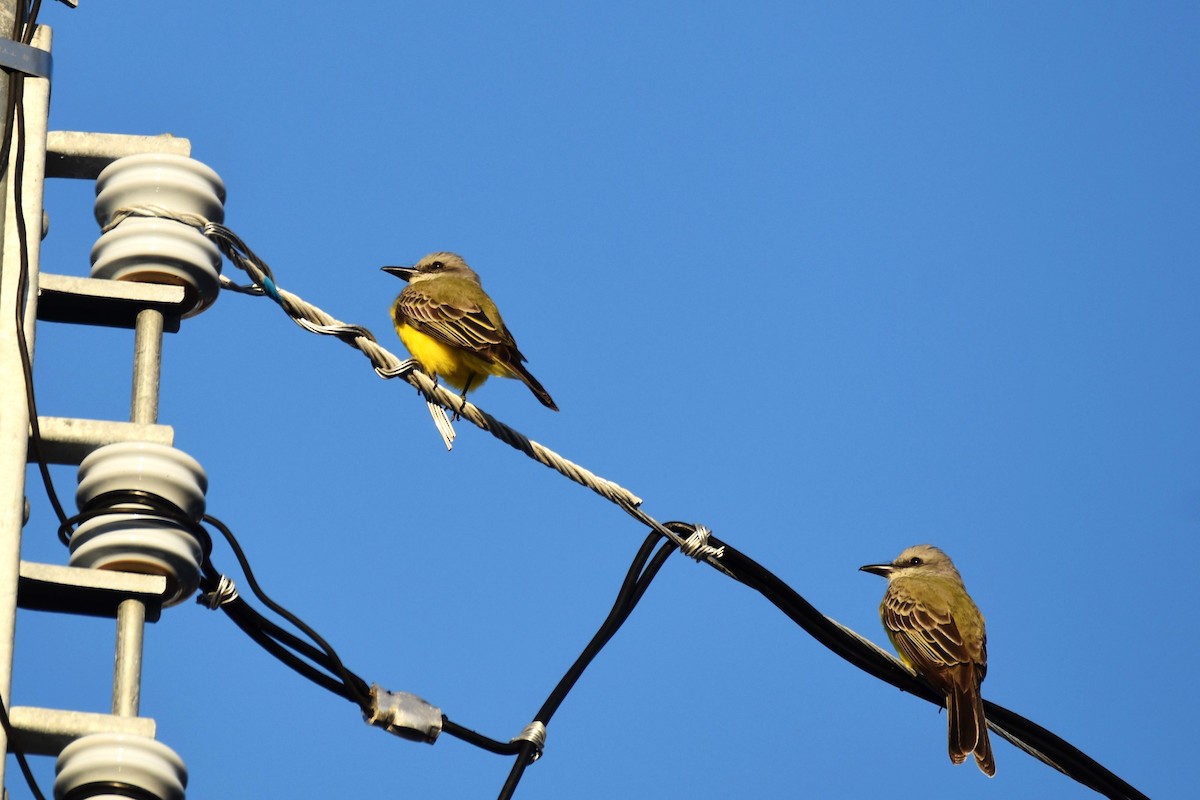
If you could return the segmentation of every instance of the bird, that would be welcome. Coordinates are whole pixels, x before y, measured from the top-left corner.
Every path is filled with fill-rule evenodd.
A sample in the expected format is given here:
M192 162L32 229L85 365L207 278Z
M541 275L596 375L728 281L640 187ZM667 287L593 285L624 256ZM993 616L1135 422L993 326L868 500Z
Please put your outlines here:
M860 570L887 578L888 586L880 606L883 625L902 661L944 696L947 713L949 755L954 764L962 764L972 753L980 770L989 777L995 776L995 768L980 688L987 671L986 633L984 618L967 591L959 573L949 557L937 547L923 544L907 548L892 563L861 566Z
M399 293L391 307L391 316L399 338L423 371L442 378L460 391L465 406L467 392L480 386L492 375L521 380L543 405L555 411L559 410L549 393L524 365L525 359L504 322L496 305L482 287L479 276L460 255L450 252L436 252L426 256L412 266L385 266L380 269L406 281L408 285Z

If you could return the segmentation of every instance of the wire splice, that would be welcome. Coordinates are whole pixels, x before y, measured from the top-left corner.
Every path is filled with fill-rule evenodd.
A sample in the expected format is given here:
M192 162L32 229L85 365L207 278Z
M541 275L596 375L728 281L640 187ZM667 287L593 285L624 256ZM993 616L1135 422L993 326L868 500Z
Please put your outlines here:
M210 610L215 610L238 599L239 595L234 581L224 574L219 577L216 588L211 591L202 593L197 597L196 602Z
M703 525L697 525L691 535L679 545L681 553L699 562L705 561L711 558L720 559L724 554L725 546L715 547L707 544L712 532Z
M534 751L530 759L530 763L538 760L543 754L547 733L546 726L539 720L535 719L523 728L521 732L510 740L511 744L523 741L530 742L534 747Z
M370 692L371 706L362 713L365 721L403 739L433 744L441 733L443 717L441 710L417 696L407 692L390 692L373 683Z

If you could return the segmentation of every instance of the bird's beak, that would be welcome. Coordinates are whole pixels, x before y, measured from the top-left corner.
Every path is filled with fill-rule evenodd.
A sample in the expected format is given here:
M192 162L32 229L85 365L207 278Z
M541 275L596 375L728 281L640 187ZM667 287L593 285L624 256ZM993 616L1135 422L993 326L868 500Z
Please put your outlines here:
M866 565L859 567L860 571L871 573L885 577L889 576L893 569L892 564L876 564L874 565Z
M413 267L393 266L385 266L381 268L383 271L396 276L407 282L411 278L415 271Z

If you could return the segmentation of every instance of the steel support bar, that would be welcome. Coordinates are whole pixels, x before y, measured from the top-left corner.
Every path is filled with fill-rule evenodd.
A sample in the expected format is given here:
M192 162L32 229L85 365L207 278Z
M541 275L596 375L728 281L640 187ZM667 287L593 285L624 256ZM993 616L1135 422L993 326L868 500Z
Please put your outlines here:
M154 738L156 731L155 719L142 717L119 717L107 714L18 706L8 710L14 729L14 745L27 754L56 756L69 742L86 735L101 733L123 733Z
M114 663L112 710L114 715L124 717L137 717L140 706L140 686L146 614L145 605L138 599L126 599L119 605L117 615L116 649Z
M21 561L19 600L22 609L113 618L117 617L120 604L131 598L141 600L147 612L146 619L150 622L158 621L168 587L166 576L150 575Z
M140 687L146 615L146 607L139 599L129 599L122 602L118 609L114 666L112 709L114 716L137 717L140 704ZM157 423L164 320L162 313L154 309L145 309L136 316L131 409L131 423L148 425Z
M191 144L188 139L176 137L168 133L155 136L143 136L67 131L52 131L48 134L46 176L94 180L106 166L121 157L146 153L165 153L186 156L191 155Z
M135 344L131 410L131 423L148 425L157 423L164 323L163 314L154 309L145 309L137 315L135 329Z
M164 331L178 332L180 316L191 308L182 286L178 286L77 277L44 273L40 275L38 313L38 319L45 321L132 328L136 327L136 317L144 309L156 309L164 315Z
M142 441L173 445L174 439L173 427L166 425L150 425L124 422L39 416L43 456L48 463L57 464L78 465L86 455L103 445L126 441Z

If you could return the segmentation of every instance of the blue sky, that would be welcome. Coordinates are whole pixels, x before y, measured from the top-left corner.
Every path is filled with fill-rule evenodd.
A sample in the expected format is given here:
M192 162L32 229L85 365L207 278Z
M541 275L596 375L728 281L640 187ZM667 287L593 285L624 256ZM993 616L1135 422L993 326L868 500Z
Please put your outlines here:
M1152 797L1184 796L1191 723L1200 708L1194 683L1200 507L1200 275L1196 254L1200 175L1199 12L1193 4L576 3L85 3L77 11L48 2L41 19L56 31L51 128L184 136L227 184L226 222L274 268L280 285L401 351L386 314L400 283L377 268L453 249L475 266L561 414L548 413L518 382L493 380L474 397L484 410L642 497L651 516L702 523L784 579L825 613L886 645L876 612L884 582L855 570L924 541L953 556L988 621L990 667L983 694L1061 735ZM611 505L465 424L446 454L415 391L378 378L352 349L299 330L267 300L227 295L166 342L160 418L209 473L208 510L236 530L268 592L318 629L365 679L423 696L459 723L504 740L523 728L604 617L645 531ZM527 770L517 797L720 797L1083 798L1095 795L997 739L995 780L946 758L944 715L842 663L746 588L675 556L554 718L544 758ZM356 709L274 663L222 617L187 603L148 630L142 709L189 767L192 797L496 796L511 762L445 736L430 748L364 726ZM102 712L109 706L112 630L106 623L21 614L13 701ZM41 326L35 373L41 414L122 419L128 416L129 332ZM89 183L49 182L43 270L84 276L96 235ZM38 484L24 557L65 561ZM55 468L60 494L73 496L74 470ZM53 762L34 762L47 788Z

